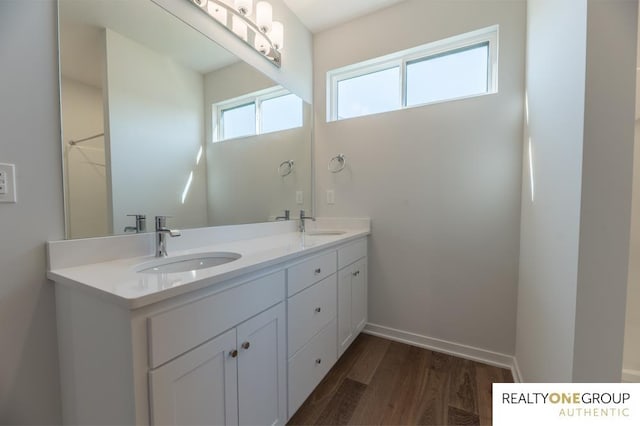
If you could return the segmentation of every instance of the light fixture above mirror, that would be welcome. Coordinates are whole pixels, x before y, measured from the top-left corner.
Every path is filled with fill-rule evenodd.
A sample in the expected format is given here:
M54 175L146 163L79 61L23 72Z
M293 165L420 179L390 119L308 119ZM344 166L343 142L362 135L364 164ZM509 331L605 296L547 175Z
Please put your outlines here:
M254 5L252 0L187 0L196 6L210 17L222 25L250 46L259 52L272 63L281 68L281 52L284 42L284 28L281 22L273 21L273 9L270 3L266 1L258 1L255 8L255 14L253 14Z

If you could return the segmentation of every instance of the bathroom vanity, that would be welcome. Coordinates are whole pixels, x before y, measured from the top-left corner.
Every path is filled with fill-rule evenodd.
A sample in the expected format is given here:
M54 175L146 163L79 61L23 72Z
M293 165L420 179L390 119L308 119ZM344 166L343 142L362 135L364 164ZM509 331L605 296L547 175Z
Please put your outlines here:
M339 229L311 229L303 236L295 230L295 222L186 230L181 238L169 240L169 256L159 261L152 258L153 234L49 243L50 279L55 280L64 423L69 424L284 424L291 417L365 325L367 318L367 250L368 220L346 220ZM199 259L209 253L233 253L241 257L217 266L174 272L153 271L154 267L185 260Z

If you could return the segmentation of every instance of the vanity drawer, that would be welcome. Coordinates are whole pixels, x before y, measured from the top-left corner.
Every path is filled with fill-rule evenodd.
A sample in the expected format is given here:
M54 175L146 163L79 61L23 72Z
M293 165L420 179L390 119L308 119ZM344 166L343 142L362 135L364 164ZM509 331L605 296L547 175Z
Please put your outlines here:
M289 361L288 369L289 373L288 384L289 417L293 415L309 395L325 376L337 359L337 347L336 320L334 319L317 335L293 357Z
M287 296L291 296L297 293L315 283L329 276L337 270L336 263L336 252L332 251L322 255L317 256L295 265L288 268L287 273L287 281L288 285L287 292Z
M359 240L344 247L338 248L338 270L350 264L367 255L367 242L366 238L364 238Z
M287 304L288 314L288 355L291 356L306 343L309 339L317 334L327 323L336 318L337 306L337 278L336 274L332 274L331 276L297 294L289 299Z
M244 283L232 288L158 314L147 319L149 346L149 367L154 368L180 355L274 305L278 303L284 299L285 281L284 270Z

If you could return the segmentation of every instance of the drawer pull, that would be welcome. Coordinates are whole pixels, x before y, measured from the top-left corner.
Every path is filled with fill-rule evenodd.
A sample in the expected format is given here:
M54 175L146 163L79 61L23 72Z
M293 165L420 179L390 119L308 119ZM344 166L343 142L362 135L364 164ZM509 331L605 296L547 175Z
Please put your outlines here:
M232 358L236 358L238 355L238 351L234 349L235 350L233 350L229 352L229 356Z
M359 269L358 271L353 272L352 276L353 275L354 276L358 276L360 273Z
M319 358L315 360L316 364L321 364L322 361L321 358Z
M315 313L320 313L321 311L321 307L317 307L316 309L315 307Z
M246 341L248 342L244 342L241 346L242 348L246 350L250 348L250 342Z
M317 275L321 273L321 268L316 268L318 269L315 269L314 273Z

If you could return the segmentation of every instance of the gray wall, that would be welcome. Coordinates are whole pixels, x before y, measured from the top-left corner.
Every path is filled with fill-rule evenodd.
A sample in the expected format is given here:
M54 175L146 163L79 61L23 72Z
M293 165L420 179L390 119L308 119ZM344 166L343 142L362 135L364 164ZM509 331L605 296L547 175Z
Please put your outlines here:
M410 0L318 34L314 38L316 132L315 137L317 208L319 216L371 216L373 229L370 245L369 296L369 321L380 325L509 355L514 353L519 240L522 132L524 93L525 1L432 1ZM332 69L495 24L500 24L499 94L485 96L330 123L325 118L326 72ZM327 170L327 160L339 153L345 153L348 166L342 173L332 175ZM335 190L336 205L326 204L326 190Z
M531 136L534 187L535 191L532 195L528 148L525 152L523 176L520 278L519 286L517 359L525 380L535 382L570 381L573 350L573 332L575 324L575 301L577 281L581 175L586 47L586 2L559 2L555 0L529 1L527 22L528 40L527 53L528 125L525 132L525 147Z
M197 163L197 154L204 146L204 79L202 74L181 65L175 61L113 31L106 29L106 72L108 112L106 140L110 155L110 177L112 201L113 230L114 234L123 234L126 226L133 225L129 214L146 214L148 219L161 215L172 216L168 224L179 229L207 226L206 167L203 161ZM191 173L193 177L184 204L181 199ZM148 220L148 230L155 225Z
M528 135L532 141L535 196L532 202L527 168L523 182L521 247L516 356L523 380L537 382L617 382L621 373L629 243L633 149L635 63L637 31L637 0L560 2L549 0L529 0L528 5L528 51L527 88L529 103Z
M53 285L45 279L45 241L64 238L57 56L55 3L51 1L0 0L0 56L2 63L0 74L0 162L16 163L18 204L0 204L0 424L54 424L61 422Z
M584 115L585 119L582 170L580 237L578 272L578 290L576 302L576 324L572 382L620 382L622 367L629 253L634 137L636 57L638 11L638 0L622 0L606 2L599 0L588 0L587 32L586 82Z
M284 214L286 208L293 214L302 209L309 211L311 207L311 139L312 135L311 106L304 102L304 125L298 128L212 143L212 118L215 113L214 104L273 87L279 85L244 62L239 62L205 75L205 106L208 209L209 226L214 226L268 221ZM278 175L277 168L284 160L293 160L295 164L294 172L283 178ZM303 205L296 204L296 191L303 191Z

